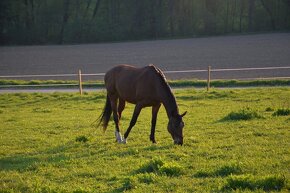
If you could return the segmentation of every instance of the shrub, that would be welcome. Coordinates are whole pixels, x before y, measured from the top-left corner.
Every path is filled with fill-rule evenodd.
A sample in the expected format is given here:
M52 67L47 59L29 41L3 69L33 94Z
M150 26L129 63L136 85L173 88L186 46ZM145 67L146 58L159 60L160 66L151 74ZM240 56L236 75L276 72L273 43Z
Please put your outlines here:
M33 112L38 113L50 113L53 112L49 109L43 108L35 108L34 107Z
M258 118L262 118L262 116L260 115L255 111L249 108L245 108L245 109L240 110L236 112L231 112L221 120L224 121L233 121L246 120L250 120Z
M76 137L76 142L81 142L86 143L88 140L89 139L85 136L80 136Z
M175 163L166 163L162 166L161 166L159 170L161 174L164 174L168 176L180 176L182 173L182 167L179 165Z
M138 168L137 173L152 173L164 175L169 176L178 176L182 174L182 167L176 163L166 163L160 159L154 159L149 162L150 163L144 164L139 170Z
M241 189L247 189L254 190L255 188L255 183L253 181L252 177L251 177L247 175L244 175L240 176L232 176L227 179L227 182L225 186L224 185L224 189L234 189L232 190Z
M150 184L154 182L156 178L156 175L153 173L147 173L143 174L139 174L138 177L139 182L147 184Z
M241 174L242 172L242 170L239 165L234 164L232 165L227 165L223 166L216 170L213 174L216 176L227 176L235 174Z
M134 177L127 177L129 178L125 178L122 189L122 192L127 190L131 190L137 188L137 183L138 185L137 179Z
M264 110L267 112L271 112L275 110L274 109L270 107L268 107Z
M249 175L242 175L240 176L230 176L227 180L227 182L225 186L224 185L224 189L231 189L235 190L240 189L247 189L252 190L261 189L265 191L269 191L274 190L279 191L286 186L286 181L284 177L273 176L269 176L263 177L257 179L256 177Z
M279 109L273 113L273 116L286 116L290 115L290 109L284 109L286 108L282 109Z
M137 170L137 173L152 173L152 172L156 173L158 172L160 167L164 165L164 162L160 159L154 159L152 160L148 163L143 165L142 167Z
M212 177L212 172L208 171L198 171L195 175L194 173L194 177L201 178Z
M196 177L201 178L212 177L219 176L223 177L231 175L241 174L242 172L242 170L240 166L236 164L233 164L229 165L225 165L220 167L215 170L211 171L199 171L193 176Z
M266 177L264 177L264 178L257 181L258 187L266 191L275 190L280 190L286 185L286 181L284 177L270 176Z

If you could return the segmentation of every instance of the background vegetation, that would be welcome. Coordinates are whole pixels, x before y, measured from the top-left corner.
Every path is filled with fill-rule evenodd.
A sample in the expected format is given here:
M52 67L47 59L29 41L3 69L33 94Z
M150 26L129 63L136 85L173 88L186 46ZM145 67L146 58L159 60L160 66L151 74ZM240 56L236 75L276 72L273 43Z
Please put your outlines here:
M86 93L82 96L71 93L32 93L0 94L0 131L1 135L0 146L0 190L4 192L119 192L123 191L134 192L268 192L278 191L290 192L290 174L288 169L290 163L289 128L290 88L285 88L268 88L213 90L209 92L191 89L175 90L175 95L181 111L189 111L185 117L184 140L184 146L175 146L165 127L168 121L164 107L160 109L157 123L156 138L158 144L154 145L149 141L151 109L146 107L141 113L137 123L130 134L127 145L115 143L114 126L111 122L106 133L100 129L96 129L92 124L101 113L105 100L105 92L98 92ZM134 105L127 105L122 117L121 125L122 133L129 124Z
M233 33L264 31L290 30L290 0L175 0L147 0L145 1L135 0L30 0L0 0L0 44L51 44L99 42L163 38L182 37L190 37L204 35L215 35Z

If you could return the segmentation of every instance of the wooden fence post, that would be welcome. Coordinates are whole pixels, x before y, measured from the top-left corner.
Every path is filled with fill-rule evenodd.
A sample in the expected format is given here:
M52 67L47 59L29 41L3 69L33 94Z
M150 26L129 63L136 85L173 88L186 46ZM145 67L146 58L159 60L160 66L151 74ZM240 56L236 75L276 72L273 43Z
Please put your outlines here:
M207 90L208 92L210 88L211 74L211 66L208 66L208 73L207 86Z
M78 72L79 82L79 92L81 96L83 94L82 85L82 77L80 68Z

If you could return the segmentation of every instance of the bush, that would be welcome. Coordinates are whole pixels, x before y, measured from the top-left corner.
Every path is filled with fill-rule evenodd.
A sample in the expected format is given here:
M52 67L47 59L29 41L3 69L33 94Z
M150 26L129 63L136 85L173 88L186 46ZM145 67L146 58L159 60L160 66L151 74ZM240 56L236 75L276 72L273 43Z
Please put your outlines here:
M142 174L139 174L138 177L138 181L142 183L149 184L153 183L156 179L156 175L153 173L146 173Z
M239 165L234 164L232 165L227 165L223 166L216 170L213 174L216 176L227 176L235 174L241 174L242 172L242 170Z
M201 178L212 177L212 172L210 171L198 171L195 175L194 173L194 177Z
M175 163L165 163L164 165L160 167L159 172L162 174L169 176L180 176L182 173L182 167Z
M240 189L247 189L252 190L261 189L265 191L269 191L274 190L279 191L286 186L286 181L284 177L273 176L269 176L263 177L257 179L256 177L249 175L242 175L240 176L230 176L227 180L227 182L225 186L224 185L224 189L231 189L235 190Z
M137 173L152 173L164 175L169 176L178 176L182 174L182 167L176 163L166 163L160 159L154 159L149 162L150 163L144 164L139 170L138 168Z
M215 170L211 171L198 171L194 176L194 177L203 178L210 177L214 177L218 176L223 177L231 175L235 175L243 173L242 172L242 170L240 166L236 164L233 164L229 165L225 165L220 167Z
M264 110L267 112L271 112L275 110L274 109L270 107L268 107Z
M85 136L78 136L80 137L76 137L76 142L81 142L86 143L88 140L89 139Z
M249 108L245 108L245 109L240 110L236 112L231 112L221 120L224 121L232 121L247 120L258 119L263 117L256 112L256 111Z
M273 116L286 116L290 115L290 109L279 109L273 113Z
M142 167L137 170L137 173L152 173L152 172L156 173L158 172L160 167L164 165L164 162L160 159L154 159L152 160L148 163L143 165Z
M50 113L53 112L49 109L43 108L35 108L34 107L33 112L38 113Z
M125 178L122 189L122 193L124 191L131 190L137 188L137 183L138 185L137 179L134 177L127 177L129 178Z

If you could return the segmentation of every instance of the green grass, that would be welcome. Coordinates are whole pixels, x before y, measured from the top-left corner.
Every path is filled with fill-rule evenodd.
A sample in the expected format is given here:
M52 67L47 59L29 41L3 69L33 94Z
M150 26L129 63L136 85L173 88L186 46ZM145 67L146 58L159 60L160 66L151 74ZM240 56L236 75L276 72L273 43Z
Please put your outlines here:
M173 145L173 141L166 127L168 121L164 107L160 109L157 122L156 135L157 145L152 145L149 139L151 112L150 108L143 109L135 126L131 132L126 145L115 143L114 125L111 121L106 133L92 125L102 111L105 101L105 92L85 93L82 97L76 93L28 93L0 94L0 192L162 192L254 192L275 191L286 192L290 191L290 175L289 171L290 161L290 119L289 115L281 116L272 116L280 109L289 109L290 93L290 87L281 87L277 88L217 89L207 92L203 90L185 89L174 91L181 112L188 111L184 119L185 124L184 133L184 146ZM233 112L240 112L244 109L249 109L263 117L255 119L220 121ZM129 124L134 106L128 103L123 114L120 126L123 134Z
M60 88L66 88L77 87L79 81L75 80L32 80L28 81L22 80L16 80L2 79L0 82L0 86L4 88L9 85L9 87L16 87L20 85L27 85L26 88L38 88L42 85L46 85L48 87L53 88L55 87ZM242 80L244 81L238 80L215 80L211 81L211 87L236 87L271 86L290 86L290 79L278 80L277 78L272 80ZM168 80L169 84L173 87L207 87L207 82L203 80L189 79L187 80ZM104 88L104 82L102 81L83 81L83 88ZM55 84L61 85L56 87ZM74 84L72 85L66 85L68 84Z
M75 80L28 80L30 81L22 80L9 80L3 79L1 80L0 81L0 89L3 88L18 88L18 86L22 86L25 85L25 88L78 88L78 86L79 82ZM102 81L86 81L84 82L83 83L83 88L103 88L104 86L104 82Z
M213 87L244 87L263 86L290 86L290 80L287 79L283 80L274 79L272 80L212 80L210 84L212 88ZM174 81L169 81L169 83L171 86L178 87L189 87L193 86L198 87L206 87L207 85L207 81L199 80L178 80Z

